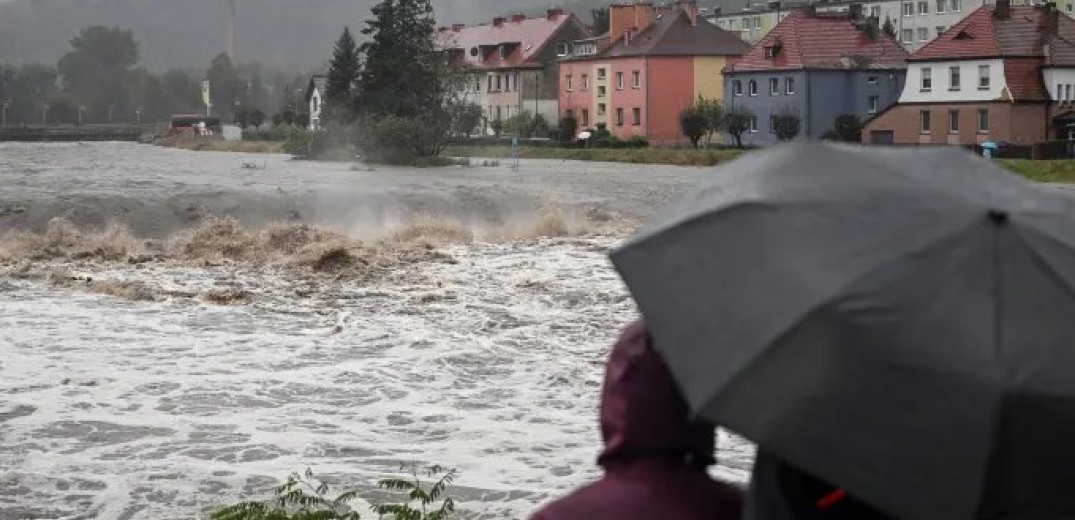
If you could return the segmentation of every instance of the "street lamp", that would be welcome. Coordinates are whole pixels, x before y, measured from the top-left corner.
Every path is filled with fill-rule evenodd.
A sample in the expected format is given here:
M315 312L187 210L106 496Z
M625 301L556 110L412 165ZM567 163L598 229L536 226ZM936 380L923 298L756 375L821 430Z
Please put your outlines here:
M48 103L43 103L42 106L42 124L45 125L47 124L47 115L49 108L50 108Z
M83 121L83 113L85 109L84 105L79 105L78 110L78 125L82 127Z
M8 100L3 102L2 107L2 117L0 117L0 126L6 126L6 113L10 106L10 100Z
M137 124L141 126L141 117L142 109L143 108L140 107L136 108L136 112Z

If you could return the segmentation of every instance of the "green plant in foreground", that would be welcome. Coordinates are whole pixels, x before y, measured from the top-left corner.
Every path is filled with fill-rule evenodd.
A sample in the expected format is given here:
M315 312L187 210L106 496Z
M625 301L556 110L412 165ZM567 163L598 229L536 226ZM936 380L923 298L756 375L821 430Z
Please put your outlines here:
M349 491L329 499L329 485L315 478L311 470L307 469L303 474L292 473L285 484L274 488L275 498L267 502L248 501L224 508L212 514L212 520L360 520L361 516L351 504L360 498L357 490ZM400 493L407 499L401 502L373 505L372 510L382 520L447 520L455 509L454 500L445 494L456 476L456 470L433 466L427 470L427 476L436 480L426 489L417 469L412 469L410 478L379 480L377 488Z

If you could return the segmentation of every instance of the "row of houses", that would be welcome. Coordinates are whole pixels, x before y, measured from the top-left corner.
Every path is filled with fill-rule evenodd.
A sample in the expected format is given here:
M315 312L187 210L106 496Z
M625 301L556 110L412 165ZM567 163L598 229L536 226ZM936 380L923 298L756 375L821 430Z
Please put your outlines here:
M596 36L574 15L556 8L539 17L496 17L487 25L442 27L438 35L450 62L472 73L464 94L483 108L486 123L509 118L526 110L551 122L571 116L584 128L605 127L618 137L644 136L654 143L682 142L678 120L680 112L700 97L722 100L726 108L747 108L754 115L742 142L761 146L777 141L773 121L780 114L792 113L799 116L801 136L818 140L833 129L838 117L851 115L865 122L863 141L880 144L936 144L969 145L989 140L1025 144L1075 137L1075 24L1056 4L1012 5L1011 0L940 0L811 5L779 12L771 29L751 44L722 17L699 9L695 1L679 1L659 6L644 2L610 5L609 32ZM895 37L880 29L887 5L895 4L916 23L942 23L932 16L952 16L920 48L899 38L908 25L897 25ZM312 121L316 119L317 78L310 89Z

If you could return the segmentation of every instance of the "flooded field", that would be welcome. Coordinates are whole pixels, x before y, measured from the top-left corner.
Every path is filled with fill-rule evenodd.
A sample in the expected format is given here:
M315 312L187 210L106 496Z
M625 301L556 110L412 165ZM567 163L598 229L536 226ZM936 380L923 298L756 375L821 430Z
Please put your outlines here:
M606 252L650 212L693 181L696 169L526 161L518 174L504 167L357 171L350 165L287 162L286 158L184 152L132 145L0 145L0 520L31 518L205 518L212 507L260 496L291 472L309 467L332 482L362 488L410 463L446 465L460 470L455 493L469 518L523 518L541 501L593 478L599 442L595 412L605 354L619 327L634 317L635 308L606 258ZM718 475L742 482L753 454L749 444L722 434Z

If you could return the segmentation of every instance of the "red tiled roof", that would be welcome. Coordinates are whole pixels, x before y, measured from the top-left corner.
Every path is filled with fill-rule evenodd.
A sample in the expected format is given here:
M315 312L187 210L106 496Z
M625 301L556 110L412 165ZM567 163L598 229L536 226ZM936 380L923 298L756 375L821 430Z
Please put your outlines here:
M995 16L992 6L982 6L913 54L909 61L923 61L980 58L1002 58L1025 57L1046 58L1045 44L1050 46L1048 63L1055 65L1075 65L1075 20L1056 12L1058 20L1056 35L1052 35L1046 29L1048 16L1042 6L1010 6L1010 15L1006 17Z
M635 56L741 56L749 49L749 45L736 35L699 18L693 26L690 21L690 16L685 12L681 10L662 14L651 24L640 32L631 36L629 42L622 37L599 56L605 58Z
M771 70L872 68L877 69L903 68L908 54L894 39L880 32L875 40L862 28L858 27L847 13L812 13L807 10L797 10L790 13L760 41L736 63L725 69L732 72ZM766 58L766 49L779 45L779 51L774 58Z
M1041 77L1040 69L1043 64L1043 58L1030 57L1026 58L1008 58L1004 60L1004 72L1006 84L1013 100L1024 101L1038 101L1047 100L1048 96Z
M561 13L550 16L542 16L517 20L508 17L500 25L488 24L458 28L442 28L438 33L439 44L445 49L456 49L456 62L469 67L489 69L527 67L540 66L534 59L564 27L573 23L584 29L584 26L575 15L568 13ZM511 45L508 54L502 58L498 50L499 46L506 43ZM491 49L486 60L481 60L483 46Z

